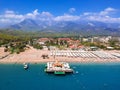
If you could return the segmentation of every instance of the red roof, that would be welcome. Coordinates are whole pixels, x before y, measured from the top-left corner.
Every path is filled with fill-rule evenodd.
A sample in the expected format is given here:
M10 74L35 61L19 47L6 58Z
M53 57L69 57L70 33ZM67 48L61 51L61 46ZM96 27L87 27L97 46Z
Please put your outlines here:
M77 47L79 48L83 48L85 46L81 45L79 46Z
M58 38L58 40L61 40L68 41L72 39L68 38Z
M71 46L68 47L70 48L75 48L75 45L71 45Z

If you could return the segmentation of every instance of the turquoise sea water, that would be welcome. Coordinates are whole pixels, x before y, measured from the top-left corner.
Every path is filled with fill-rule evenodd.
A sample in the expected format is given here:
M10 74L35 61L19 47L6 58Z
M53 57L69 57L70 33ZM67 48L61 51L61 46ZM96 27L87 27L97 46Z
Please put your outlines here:
M75 73L73 74L62 76L57 76L53 74L48 74L44 72L45 64L30 64L30 68L28 70L24 70L22 64L0 64L0 90L120 90L120 64L113 64L115 65L109 64L105 65L101 64L71 64L71 66L75 71Z

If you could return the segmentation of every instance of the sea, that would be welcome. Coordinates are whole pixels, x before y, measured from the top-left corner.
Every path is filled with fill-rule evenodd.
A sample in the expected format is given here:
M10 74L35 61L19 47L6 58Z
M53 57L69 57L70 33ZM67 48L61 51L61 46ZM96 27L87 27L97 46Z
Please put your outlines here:
M0 90L120 90L120 64L86 64L74 63L70 63L71 68L75 69L73 74L59 75L49 74L45 72L44 71L45 67L45 63L37 64L37 63L35 64L30 64L28 70L24 70L23 65L24 64L0 64Z

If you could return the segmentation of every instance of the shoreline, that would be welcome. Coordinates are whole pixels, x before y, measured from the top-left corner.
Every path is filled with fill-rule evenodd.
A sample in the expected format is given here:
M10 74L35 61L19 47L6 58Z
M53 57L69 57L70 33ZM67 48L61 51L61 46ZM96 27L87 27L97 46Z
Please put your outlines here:
M6 57L2 59L0 59L0 64L11 64L9 63L14 64L14 63L18 64L29 63L35 64L33 63L45 63L58 60L59 61L64 62L75 63L86 64L90 64L88 63L92 64L96 64L96 63L100 64L113 63L113 64L116 63L120 63L120 58L115 58L107 59L97 58L99 57L93 58L95 57L90 58L74 57L57 57L56 55L55 60L53 56L50 56L50 51L46 50L37 50L31 47L31 48L25 51L26 52L22 52L19 54L11 54ZM44 53L45 54L49 55L49 59L44 59L41 57ZM7 54L9 54L3 51L5 49L1 48L0 47L1 51L1 57L3 54L3 56ZM115 52L117 51L104 51L110 53ZM120 51L119 52L120 54Z
M96 60L97 61L84 60L85 61L79 60L80 61L74 60L75 61L71 60L73 61L69 60L58 60L61 62L76 63L79 64L120 64L120 59L119 61L117 60L118 61L114 60L116 61L110 60L112 61L107 60L103 61L104 60L98 60L100 61ZM41 60L39 61L35 60L33 61L0 61L0 64L21 64L25 63L36 64L40 64L49 62L53 62L56 60L43 60L45 61Z

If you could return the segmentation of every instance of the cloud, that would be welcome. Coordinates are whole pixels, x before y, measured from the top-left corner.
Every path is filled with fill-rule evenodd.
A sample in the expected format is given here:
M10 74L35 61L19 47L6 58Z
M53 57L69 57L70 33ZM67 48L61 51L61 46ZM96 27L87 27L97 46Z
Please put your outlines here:
M77 10L74 8L70 8L69 11L71 13L75 12Z
M7 10L3 13L5 14L0 15L0 22L1 26L3 26L17 23L21 22L24 18L24 16L20 14L15 14L17 13L11 10Z
M113 14L117 13L117 9L112 8L108 7L110 8L107 8L102 11L95 13L97 12L87 12L83 13L82 17L84 20L97 21L108 23L120 23L120 18L111 17L112 14L115 13Z
M5 25L9 25L13 24L18 23L25 19L33 19L39 22L39 21L43 21L47 23L49 25L51 25L55 23L55 22L68 21L75 21L73 22L82 20L95 21L105 22L109 23L107 22L112 23L120 23L120 17L113 17L115 13L116 14L118 10L110 7L107 8L102 11L96 12L84 12L83 14L79 15L73 15L71 14L77 10L74 8L70 8L69 11L71 13L67 14L64 14L59 16L55 16L49 12L44 12L46 11L40 12L39 13L38 9L35 9L34 11L24 14L15 13L17 12L10 10L6 10L3 15L2 13L0 16L0 25L4 26Z
M34 10L33 13L34 15L38 15L39 13L38 14L38 9Z
M28 18L35 19L39 14L38 9L35 9L32 13L28 13L23 17Z
M15 12L11 10L7 10L6 9L5 14L15 14Z
M7 10L3 13L5 14L0 15L0 24L4 26L7 25L15 24L20 22L25 19L31 19L44 21L48 21L49 24L50 20L54 19L53 18L53 15L51 13L47 12L43 12L39 13L38 10L39 9L35 9L33 12L24 14L18 14L14 11L10 10Z
M103 11L100 12L100 15L108 15L112 13L118 11L116 9L112 8L108 7L110 8L107 8Z
M98 21L108 23L120 23L120 18L114 18L107 16L102 17L100 16L90 16L89 15L88 20L94 21Z
M44 11L40 13L39 14L38 9L35 10L31 13L27 13L25 16L25 18L30 19L36 20L36 22L45 21L43 22L47 23L47 25L51 26L53 21L54 17L50 12L46 12Z
M48 20L46 21L51 20L55 17L49 12L42 12L39 16L40 18L38 19L44 20Z
M23 19L24 16L19 14L17 14L13 11L12 11L6 10L8 11L5 11L4 15L0 15L2 17L8 19Z
M35 10L31 13L27 13L25 16L25 18L28 18L38 20L42 20L40 21L44 20L43 21L52 19L53 15L49 12L46 12L44 11L40 13L39 14L38 9Z
M51 26L53 23L54 17L50 12L46 12L44 11L40 13L38 17L36 17L36 19L38 22L41 21L45 22L48 26Z
M56 21L76 21L80 19L80 17L79 16L64 14L66 15L60 16L58 16L53 19Z

